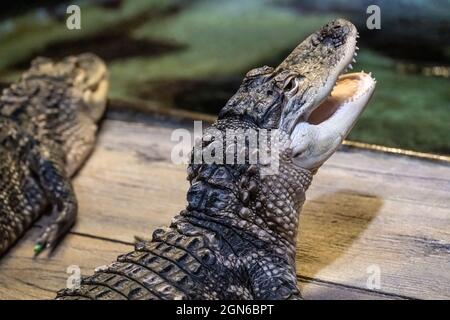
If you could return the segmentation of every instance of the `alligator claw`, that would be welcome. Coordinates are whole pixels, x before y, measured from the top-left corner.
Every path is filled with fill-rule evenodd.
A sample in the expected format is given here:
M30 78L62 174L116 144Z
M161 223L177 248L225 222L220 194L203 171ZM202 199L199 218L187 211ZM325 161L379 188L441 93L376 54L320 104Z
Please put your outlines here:
M64 209L60 211L55 208L54 212L56 211L57 218L53 221L46 227L44 231L39 237L35 244L34 249L35 256L36 256L46 249L49 248L54 248L59 241L69 230L75 222L76 218L76 206L68 203Z

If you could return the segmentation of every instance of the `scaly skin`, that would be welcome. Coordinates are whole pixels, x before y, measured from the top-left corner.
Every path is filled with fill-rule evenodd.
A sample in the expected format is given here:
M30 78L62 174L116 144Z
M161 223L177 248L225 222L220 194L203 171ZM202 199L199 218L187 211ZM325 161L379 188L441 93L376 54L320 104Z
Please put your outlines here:
M35 248L36 254L45 248L55 245L56 241L68 231L75 221L77 212L77 201L71 185L70 178L81 165L90 152L94 145L97 123L103 114L106 103L107 80L106 67L98 57L90 54L85 54L77 57L69 57L60 62L56 63L44 58L38 58L33 61L30 69L24 73L20 81L4 90L0 98L0 256L6 252L43 213L54 213L55 217L37 240Z
M351 62L355 48L357 33L353 25L344 19L331 22L300 44L286 60L276 68L264 67L252 70L246 76L240 88L221 111L217 122L205 130L203 138L194 150L188 170L189 189L186 209L174 218L168 228L154 231L152 240L137 243L135 251L119 256L116 262L97 269L94 275L84 278L79 288L62 290L56 295L59 299L301 299L296 283L295 253L299 211L305 199L305 194L313 175L324 161L335 151L362 111L373 90L374 82L369 76L361 73L346 76L343 81L337 79L343 68ZM273 174L263 174L270 164L260 158L254 165L246 158L243 164L212 162L196 163L196 155L213 155L213 145L229 150L218 134L240 129L263 133L262 129L278 130L280 139L269 144L270 151L279 150L279 170ZM332 97L327 98L334 84L339 88ZM236 161L240 149L231 153ZM247 139L245 147L250 145ZM326 108L322 110L323 101Z

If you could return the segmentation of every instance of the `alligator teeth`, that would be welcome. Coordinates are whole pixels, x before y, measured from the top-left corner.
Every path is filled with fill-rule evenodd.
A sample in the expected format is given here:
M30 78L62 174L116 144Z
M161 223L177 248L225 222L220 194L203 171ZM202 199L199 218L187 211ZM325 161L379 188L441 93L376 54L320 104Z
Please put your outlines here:
M355 50L354 55L356 57L358 55L356 51Z
M356 48L354 49L359 50L359 47L357 46L354 47Z
M356 59L354 57L352 60L353 63L356 63Z
M353 68L352 64L349 64L348 69L352 70Z

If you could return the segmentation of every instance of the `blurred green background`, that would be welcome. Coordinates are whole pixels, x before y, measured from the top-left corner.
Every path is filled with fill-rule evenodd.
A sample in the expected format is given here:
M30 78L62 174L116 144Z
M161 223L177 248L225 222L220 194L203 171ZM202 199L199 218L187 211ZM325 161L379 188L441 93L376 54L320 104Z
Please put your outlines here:
M332 18L344 17L355 23L360 31L359 54L354 70L372 71L378 82L374 98L348 139L439 154L450 154L450 1L403 1L361 1L339 0L332 1L268 0L141 0L53 1L41 0L26 4L19 1L0 4L0 86L5 86L17 79L33 58L38 55L56 58L88 51L95 52L106 60L110 68L111 80L110 98L144 106L186 109L216 114L238 87L243 75L251 68L267 64L275 66L305 37ZM81 30L68 30L65 23L67 5L76 3L81 7ZM381 9L381 30L367 30L366 25L366 7L376 3Z

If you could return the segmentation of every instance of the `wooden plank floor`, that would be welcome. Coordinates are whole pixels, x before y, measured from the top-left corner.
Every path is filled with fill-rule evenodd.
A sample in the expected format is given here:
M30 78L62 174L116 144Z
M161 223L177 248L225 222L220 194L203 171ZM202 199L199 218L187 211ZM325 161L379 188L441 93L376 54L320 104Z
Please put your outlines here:
M307 194L307 202L302 212L297 257L299 283L306 299L450 299L450 165L354 149L337 152L321 169ZM34 227L0 262L0 299L39 299L54 298L56 290L64 287L69 274L65 272L70 265L78 265L83 275L92 274L94 267L108 263L119 254L131 250L134 236L149 237L154 228L168 224L172 216L183 208L188 184L185 178L185 165L174 165L170 160L171 149L175 143L169 140L173 129L181 127L191 128L191 123L169 120L154 116L134 117L111 112L102 127L97 147L89 160L74 181L79 204L79 216L77 225L52 254L32 258L33 241L39 232L39 226ZM380 286L372 290L367 287L373 272L379 272Z

